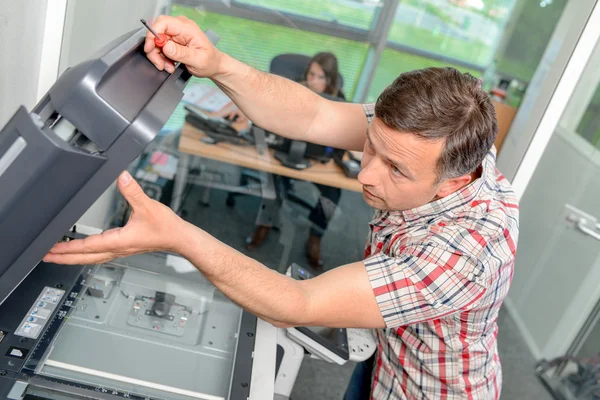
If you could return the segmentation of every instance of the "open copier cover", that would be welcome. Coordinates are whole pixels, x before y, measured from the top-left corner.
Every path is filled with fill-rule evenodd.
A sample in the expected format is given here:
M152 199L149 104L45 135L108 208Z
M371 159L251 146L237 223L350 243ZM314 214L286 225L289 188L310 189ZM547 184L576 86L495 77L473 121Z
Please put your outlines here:
M159 254L139 255L101 265L67 266L45 263L40 261L56 242L83 236L69 230L80 217L159 132L183 96L183 90L190 76L183 64L172 74L157 70L147 58L143 48L146 31L141 29L125 35L107 46L98 56L65 71L30 114L22 106L0 132L0 343L0 398L5 399L232 399L248 397L256 319L243 311L219 292L189 263L171 255Z
M62 75L30 114L22 106L0 132L0 230L0 303L36 265L48 251L71 227L155 136L165 123L183 96L183 90L190 76L183 65L172 74L157 70L143 52L144 28L115 40L104 54L69 69Z

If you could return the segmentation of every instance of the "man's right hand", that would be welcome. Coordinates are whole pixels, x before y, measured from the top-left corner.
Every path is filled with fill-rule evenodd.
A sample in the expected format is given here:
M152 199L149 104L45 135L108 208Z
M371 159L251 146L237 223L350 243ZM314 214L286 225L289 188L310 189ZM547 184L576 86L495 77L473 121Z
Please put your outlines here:
M219 71L222 54L210 41L196 23L185 17L159 16L152 26L158 34L166 34L170 39L162 49L155 46L153 33L148 32L146 38L144 49L150 61L160 70L166 69L170 73L174 72L174 62L180 62L186 65L190 73L198 77L214 77Z

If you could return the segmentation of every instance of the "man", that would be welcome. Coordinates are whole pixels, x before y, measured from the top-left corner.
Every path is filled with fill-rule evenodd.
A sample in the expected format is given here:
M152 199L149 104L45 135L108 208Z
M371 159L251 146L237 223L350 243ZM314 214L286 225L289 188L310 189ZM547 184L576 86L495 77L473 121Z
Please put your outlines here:
M191 74L210 78L225 91L251 120L271 131L293 138L345 149L364 150L360 180L366 202L376 209L363 261L338 267L309 281L295 281L268 268L225 245L193 225L184 222L167 207L149 199L126 172L117 180L121 191L134 210L127 226L81 240L56 244L44 261L69 264L89 264L149 251L173 251L188 259L227 296L254 314L277 326L317 326L377 328L378 348L373 370L367 369L372 399L498 399L501 387L501 371L496 342L498 312L512 278L518 230L518 202L506 179L496 170L493 143L497 129L496 115L488 96L481 91L477 80L452 69L430 69L402 74L380 96L375 106L332 102L295 83L256 70L216 50L195 23L184 18L159 17L153 29L172 38L162 51L155 47L151 35L147 37L145 51L158 69L174 70L173 60L186 64ZM359 386L365 367L360 366L350 387Z

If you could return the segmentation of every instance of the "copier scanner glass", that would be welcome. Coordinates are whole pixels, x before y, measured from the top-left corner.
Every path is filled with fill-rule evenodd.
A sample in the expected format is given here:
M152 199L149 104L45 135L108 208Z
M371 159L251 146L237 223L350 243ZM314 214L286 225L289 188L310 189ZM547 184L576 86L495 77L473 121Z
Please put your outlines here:
M154 399L228 399L242 314L242 310L223 295L187 261L175 256L160 254L144 254L84 268L82 276L83 285L78 295L68 300L73 303L51 344L35 350L28 367L37 370L37 375L93 386L96 391L114 392Z

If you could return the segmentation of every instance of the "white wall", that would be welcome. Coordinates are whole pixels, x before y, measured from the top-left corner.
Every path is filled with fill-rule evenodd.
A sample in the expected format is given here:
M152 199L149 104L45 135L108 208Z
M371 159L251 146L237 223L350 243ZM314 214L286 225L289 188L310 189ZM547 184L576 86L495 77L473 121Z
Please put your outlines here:
M160 13L166 2L162 0L68 0L67 10L59 70L61 74L66 68L77 64L88 59L98 50L115 38L132 30L142 28L141 18L150 21Z
M513 282L509 295L511 311L536 357L552 358L563 354L600 297L600 273L599 242L569 226L564 215L565 205L569 204L600 218L600 157L584 139L569 130L557 127L520 202L520 225L519 242Z
M37 103L37 93L46 11L48 0L24 1L0 0L0 127L4 126L20 105L24 105L29 110Z

